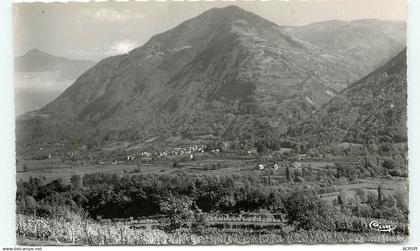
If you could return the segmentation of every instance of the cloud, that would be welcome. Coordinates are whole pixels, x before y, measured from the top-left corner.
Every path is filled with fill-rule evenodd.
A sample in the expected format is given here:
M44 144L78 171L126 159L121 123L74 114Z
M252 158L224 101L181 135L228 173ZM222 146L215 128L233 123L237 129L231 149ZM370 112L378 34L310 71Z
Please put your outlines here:
M88 59L90 60L99 61L105 57L117 55L122 54L126 54L133 49L140 46L139 42L128 39L125 39L116 41L107 46L97 46L87 49L89 50L79 49L71 49L66 51L74 58Z
M136 12L132 12L128 10L121 11L113 9L105 8L92 12L94 13L90 13L90 16L94 18L96 20L102 22L124 22L136 19L142 19L147 18L145 17L147 16L142 13Z
M141 45L137 42L129 39L125 39L123 40L114 41L111 45L107 46L109 47L104 46L91 48L90 50L80 50L82 49L75 50L77 49L68 50L68 53L72 54L74 58L81 58L86 59L86 58L90 59L95 58L95 60L97 60L103 57L111 56L121 54L125 54L132 50L133 49L138 47Z
M109 48L106 52L106 54L111 55L121 54L125 54L132 50L133 49L139 46L137 42L130 40L121 40L119 41L115 41Z

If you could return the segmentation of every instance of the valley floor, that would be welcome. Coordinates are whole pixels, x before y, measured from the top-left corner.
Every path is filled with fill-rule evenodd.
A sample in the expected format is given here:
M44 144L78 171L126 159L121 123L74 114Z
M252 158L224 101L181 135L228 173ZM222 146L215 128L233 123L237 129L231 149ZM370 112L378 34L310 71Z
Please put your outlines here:
M268 155L221 153L213 154L209 152L188 156L134 159L116 161L113 156L105 160L92 158L88 161L82 159L70 161L63 158L31 159L19 159L17 177L17 212L16 233L19 245L158 245L162 244L177 245L304 243L338 243L371 242L375 243L402 242L408 238L408 179L404 173L404 164L395 160L394 156L377 155L341 155L312 158L308 156L301 158L299 154L290 154L278 159ZM370 226L371 221L397 228L391 231L380 231Z
M42 178L46 182L50 182L57 179L61 179L69 185L72 175L78 175L82 176L87 174L104 173L122 175L154 174L163 175L171 175L182 174L226 176L251 176L263 183L263 179L270 177L271 187L281 187L288 186L285 175L286 169L283 165L277 170L272 170L272 167L267 165L264 171L257 168L257 161L249 156L241 156L229 157L219 156L185 162L179 162L176 168L172 167L173 162L161 163L149 163L141 164L141 170L139 170L138 161L129 161L117 164L99 164L74 162L65 164L55 160L31 160L26 162L28 170L18 172L16 177L18 181L27 181L31 178ZM336 200L341 191L345 191L349 196L355 195L358 189L375 192L380 184L389 193L401 190L408 191L408 179L403 177L365 177L367 178L357 179L349 183L337 184L333 186L328 185L325 192L320 193L322 199L329 202ZM321 173L328 169L336 171L335 163L349 163L353 166L355 162L361 162L357 156L350 159L306 159L298 162L302 165L302 167L316 174ZM313 181L305 180L303 184L310 185L319 185L320 181Z

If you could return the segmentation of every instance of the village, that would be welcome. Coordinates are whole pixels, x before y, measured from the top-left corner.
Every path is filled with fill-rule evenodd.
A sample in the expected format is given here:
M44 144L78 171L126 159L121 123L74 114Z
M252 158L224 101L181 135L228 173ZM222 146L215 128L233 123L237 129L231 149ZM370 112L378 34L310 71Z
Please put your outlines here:
M226 157L237 158L256 159L255 170L262 170L270 168L277 170L281 166L281 162L288 162L292 168L301 168L300 160L308 159L308 154L294 153L294 149L290 148L283 148L278 151L274 151L262 154L258 152L256 148L243 149L239 151L231 149L235 142L231 141L223 141L216 147L212 144L194 144L181 146L167 147L163 147L158 150L124 149L117 148L110 151L96 150L88 150L86 146L74 146L70 147L63 144L57 144L50 147L40 147L34 150L32 155L19 158L17 162L22 164L30 160L36 162L36 161L61 162L61 164L74 165L98 165L147 164L167 162L191 162L195 160L211 158L214 159Z

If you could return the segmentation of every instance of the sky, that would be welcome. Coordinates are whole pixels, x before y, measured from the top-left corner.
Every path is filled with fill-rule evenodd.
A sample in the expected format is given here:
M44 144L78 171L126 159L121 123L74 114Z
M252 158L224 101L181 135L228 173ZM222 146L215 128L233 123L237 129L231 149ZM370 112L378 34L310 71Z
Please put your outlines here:
M405 21L406 15L406 4L404 0L302 0L278 1L211 1L166 1L118 2L112 1L104 2L30 3L13 3L13 12L14 55L18 57L34 47L54 55L77 59L87 59L97 61L108 56L124 53L145 43L154 35L172 28L184 21L192 18L211 8L235 5L252 12L279 25L300 25L329 20L338 20L375 19Z

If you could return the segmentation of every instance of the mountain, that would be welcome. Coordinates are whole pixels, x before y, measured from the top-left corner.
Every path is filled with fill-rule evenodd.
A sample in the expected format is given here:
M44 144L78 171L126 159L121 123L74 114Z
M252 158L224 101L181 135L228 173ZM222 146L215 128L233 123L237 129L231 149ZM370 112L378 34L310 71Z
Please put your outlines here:
M16 114L20 115L32 110L38 109L50 102L60 94L68 87L84 72L89 68L94 65L94 61L69 59L62 57L58 57L36 49L32 49L22 56L16 57L14 62L15 66Z
M300 125L291 128L287 134L292 137L296 137L298 141L302 141L309 142L311 146L327 145L331 143L345 142L366 144L395 143L402 143L407 142L407 79L406 50L404 50L388 62L370 74L346 88L333 99L324 106L322 110Z
M58 71L59 73L58 78L61 79L74 80L78 77L89 68L95 64L95 62L87 60L80 60L70 59L63 57L59 57L49 54L38 49L34 48L29 51L22 56L15 58L15 72L53 72Z
M389 60L404 48L406 37L406 26L405 22L397 21L388 21L372 19L366 19L364 20L345 21L335 20L315 23L303 26L293 27L286 27L287 30L297 38L301 39L319 47L330 53L342 57L347 63L352 65L365 75L371 72L381 65L385 64Z
M238 138L251 144L255 138L270 131L285 132L289 125L305 119L349 84L361 77L363 73L343 58L307 41L298 39L285 28L235 6L211 9L192 19L187 21L168 31L154 36L144 45L125 54L104 59L84 73L77 81L55 100L36 112L32 112L18 118L17 129L18 140L25 142L43 142L70 139L80 142L92 141L97 142L122 140L141 141L158 136L164 138L176 135L187 137L210 134L230 139ZM362 61L361 65L370 63Z

